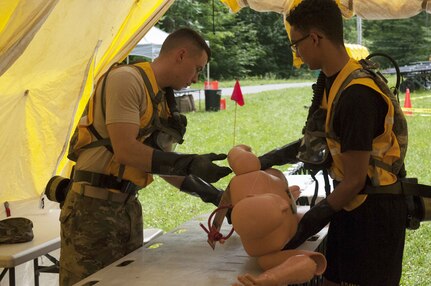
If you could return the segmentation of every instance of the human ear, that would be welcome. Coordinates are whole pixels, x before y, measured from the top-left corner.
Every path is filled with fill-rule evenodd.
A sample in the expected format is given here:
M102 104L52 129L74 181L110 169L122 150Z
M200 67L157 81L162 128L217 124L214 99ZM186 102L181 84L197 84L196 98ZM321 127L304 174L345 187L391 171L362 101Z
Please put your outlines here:
M177 62L182 62L184 59L186 55L186 50L183 48L182 48L178 50L176 54Z
M320 42L320 41L322 38L323 37L318 34L314 32L311 32L310 35L311 39L312 37L313 43L316 47Z

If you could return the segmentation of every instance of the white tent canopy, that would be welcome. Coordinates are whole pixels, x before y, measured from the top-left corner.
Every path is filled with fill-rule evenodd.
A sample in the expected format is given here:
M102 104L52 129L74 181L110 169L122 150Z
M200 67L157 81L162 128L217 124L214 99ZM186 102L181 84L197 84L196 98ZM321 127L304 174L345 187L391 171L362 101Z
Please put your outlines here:
M163 31L156 27L152 27L144 37L132 51L129 55L134 55L143 56L148 58L152 61L158 56L162 45L164 41L169 34Z
M348 17L355 15L365 19L375 20L408 18L414 16L423 11L431 13L431 0L356 0L335 0L343 13L343 16ZM288 14L290 10L299 4L301 0L226 0L221 0L224 4L230 8L233 12L237 12L241 9L247 7L259 12L275 12L283 14Z

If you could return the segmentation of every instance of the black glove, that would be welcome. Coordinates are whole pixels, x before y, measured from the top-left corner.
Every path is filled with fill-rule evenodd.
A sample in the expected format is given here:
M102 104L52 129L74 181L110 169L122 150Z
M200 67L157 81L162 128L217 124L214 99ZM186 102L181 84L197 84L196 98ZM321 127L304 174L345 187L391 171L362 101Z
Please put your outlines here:
M226 214L226 217L228 224L232 225L232 220L231 215L232 217L232 212L233 208L229 208Z
M299 147L301 143L301 139L292 142L282 147L273 150L263 155L258 157L261 164L261 170L265 170L275 165L281 165L297 163L299 161L296 157L298 152Z
M168 126L173 129L177 131L181 136L182 139L186 131L187 121L187 120L186 116L180 113L177 107L177 104L175 98L175 94L173 88L169 87L168 87L166 88L165 89L165 95L167 104L168 104L171 115L168 119Z
M324 199L315 206L305 213L298 225L297 231L293 238L284 246L283 250L294 249L298 247L310 237L318 232L330 222L332 216L336 213L328 203L326 199Z
M186 116L178 112L174 112L168 119L168 126L173 129L177 131L178 131L182 138L183 138L185 133L186 133L187 120Z
M155 149L153 155L151 173L156 174L163 175L186 176L192 174L199 177L205 181L211 183L213 183L233 172L230 168L219 166L213 163L213 161L226 159L227 155L225 154L217 154L213 153L200 155L194 154L182 154L171 152L163 152Z
M217 206L218 206L220 201L223 194L223 191L206 182L200 178L194 175L189 175L185 177L185 178L180 188L180 190L186 193L196 196L200 197L204 202L210 202Z

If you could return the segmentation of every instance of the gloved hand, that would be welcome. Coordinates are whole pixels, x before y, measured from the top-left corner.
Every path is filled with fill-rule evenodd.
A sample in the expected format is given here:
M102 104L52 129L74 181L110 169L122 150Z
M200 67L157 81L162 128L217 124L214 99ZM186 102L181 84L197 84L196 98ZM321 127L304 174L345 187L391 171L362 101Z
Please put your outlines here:
M218 160L223 160L227 158L227 154L218 154L212 153L199 155L195 154L182 154L171 152L164 152L155 149L153 153L151 173L162 175L168 175L185 176L193 174L207 182L213 183L226 176L232 172L231 168L218 166L212 162Z
M292 142L282 147L273 150L263 155L258 157L261 164L261 170L265 170L275 165L281 165L297 163L299 161L296 157L298 152L299 147L301 143L301 139Z
M194 175L189 175L185 177L185 178L179 190L191 195L200 197L204 202L210 202L217 206L218 206L220 201L223 194L223 191L206 182L200 178Z
M228 167L221 167L213 163L212 161L219 160L223 160L227 158L227 154L222 154L208 153L210 154L197 155L192 162L189 167L189 174L193 174L201 178L207 182L212 183L216 182L220 179L226 176L233 171Z
M325 198L315 206L305 213L298 225L297 231L293 238L284 246L283 250L294 249L298 247L310 237L318 232L329 223L332 217L336 212L329 204Z

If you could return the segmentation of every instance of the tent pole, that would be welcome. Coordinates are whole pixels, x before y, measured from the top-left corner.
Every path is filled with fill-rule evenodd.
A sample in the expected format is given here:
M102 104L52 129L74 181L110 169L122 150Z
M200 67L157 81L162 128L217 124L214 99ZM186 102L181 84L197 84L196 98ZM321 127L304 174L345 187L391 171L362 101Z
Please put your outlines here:
M210 78L210 64L208 60L207 67L207 81L209 84ZM209 48L210 44L209 41L206 40L205 42L206 42Z

